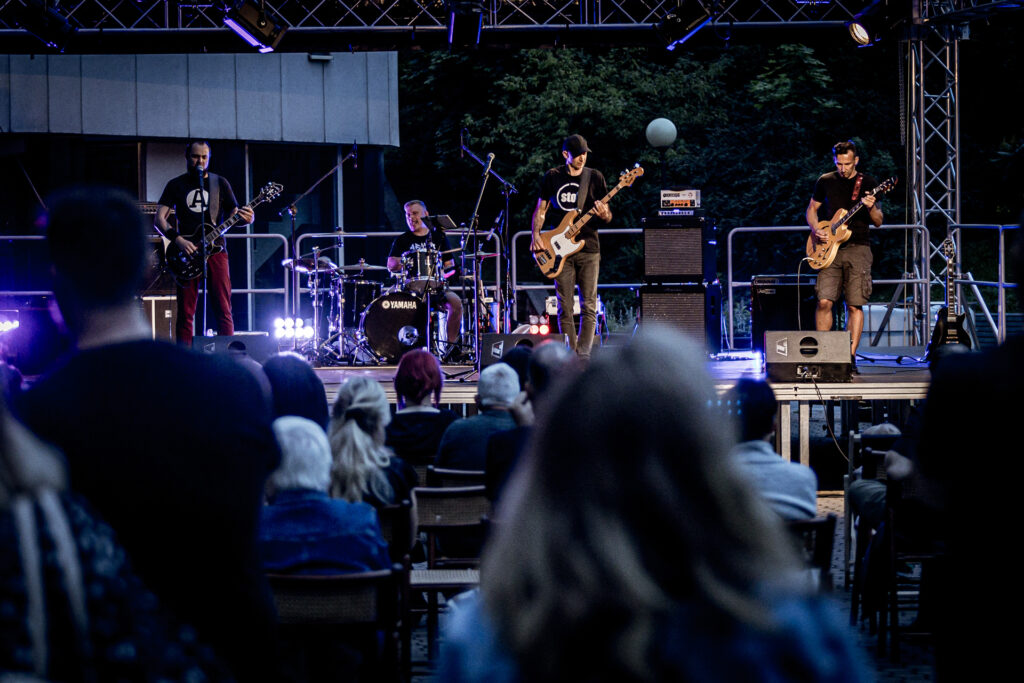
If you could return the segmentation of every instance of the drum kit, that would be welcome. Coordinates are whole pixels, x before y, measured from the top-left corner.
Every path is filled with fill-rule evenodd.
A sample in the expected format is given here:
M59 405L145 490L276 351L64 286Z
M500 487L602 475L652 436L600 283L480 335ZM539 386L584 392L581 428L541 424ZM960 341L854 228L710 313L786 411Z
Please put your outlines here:
M282 265L308 278L308 291L312 304L314 337L301 350L312 363L319 365L394 364L409 349L427 347L441 357L442 342L436 333L442 326L435 320L430 309L430 295L444 290L446 279L442 269L442 259L452 257L428 244L405 252L401 257L401 270L392 274L393 282L389 287L373 276L389 270L384 266L371 264L362 259L351 265L337 265L318 250L299 258L282 260Z

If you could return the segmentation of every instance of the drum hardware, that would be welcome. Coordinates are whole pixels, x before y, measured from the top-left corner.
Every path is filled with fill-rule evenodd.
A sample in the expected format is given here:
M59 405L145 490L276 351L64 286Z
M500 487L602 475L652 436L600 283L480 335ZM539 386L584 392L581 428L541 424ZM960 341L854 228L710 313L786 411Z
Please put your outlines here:
M339 271L355 271L359 272L366 271L387 270L386 266L379 266L366 263L364 259L361 258L357 263L349 265L337 266L334 268Z
M293 269L299 273L307 273L317 271L324 271L329 272L337 269L337 266L328 258L324 256L315 257L314 254L309 254L299 258L282 260L281 265L289 269Z

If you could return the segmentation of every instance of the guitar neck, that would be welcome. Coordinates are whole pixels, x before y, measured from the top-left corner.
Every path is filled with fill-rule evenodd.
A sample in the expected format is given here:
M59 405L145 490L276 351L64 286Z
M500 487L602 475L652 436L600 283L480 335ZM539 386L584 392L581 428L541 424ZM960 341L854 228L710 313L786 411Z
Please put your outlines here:
M216 227L216 228L205 235L204 240L209 247L213 242L220 237L230 229L239 223L242 219L240 212L232 215ZM254 201L245 205L239 209L252 209L262 202Z
M574 238L592 217L597 214L593 206L592 208L575 221L570 229L566 233L567 237ZM605 195L600 201L607 204L617 193L623 186L624 184L620 182Z

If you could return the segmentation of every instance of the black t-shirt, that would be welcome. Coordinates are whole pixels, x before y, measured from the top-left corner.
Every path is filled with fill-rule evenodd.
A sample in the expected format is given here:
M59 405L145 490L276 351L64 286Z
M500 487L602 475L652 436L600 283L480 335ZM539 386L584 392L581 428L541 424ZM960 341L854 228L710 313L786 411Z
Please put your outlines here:
M568 211L577 209L578 192L583 175L577 176L569 175L568 166L565 165L547 170L540 183L540 198L549 201L547 225L551 227L557 226ZM602 173L594 169L584 168L584 174L589 173L590 178L586 197L581 208L583 213L593 208L595 201L602 199L607 193L607 185ZM593 253L601 251L595 219L591 218L579 232L584 241L583 252Z
M404 253L415 248L421 248L429 243L440 251L447 251L451 249L447 236L437 230L431 230L427 234L417 235L411 231L407 231L398 236L393 242L389 256L399 258ZM443 261L453 260L453 254L444 254Z
M849 179L841 177L837 172L830 172L819 177L814 188L813 199L823 204L817 213L820 221L830 220L839 209L849 209L867 193L878 185L877 179L864 173L857 199L852 198L857 176ZM852 235L840 248L851 244L866 245L870 244L869 231L872 225L867 207L863 207L851 220L849 224Z
M197 236L197 229L205 222L215 225L219 224L239 206L230 184L225 178L210 172L204 180L205 192L205 201L201 201L199 194L199 185L197 176L191 173L185 173L168 181L157 203L174 209L179 233L186 237ZM219 246L224 246L224 238L219 238L214 242ZM204 203L207 210L204 215Z

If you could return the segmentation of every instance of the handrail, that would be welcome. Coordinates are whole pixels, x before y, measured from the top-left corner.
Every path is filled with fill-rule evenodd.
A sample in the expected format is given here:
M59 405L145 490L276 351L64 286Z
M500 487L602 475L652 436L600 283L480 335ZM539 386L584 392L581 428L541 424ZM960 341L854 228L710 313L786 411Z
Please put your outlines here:
M755 232L761 235L790 232L807 232L809 228L805 225L798 226L743 226L730 229L727 240L727 262L725 283L728 291L728 349L734 349L734 289L752 287L752 282L733 282L733 242L737 235ZM918 224L892 224L879 227L871 230L912 230L922 237L919 256L924 266L921 272L929 272L926 252L930 237L926 227ZM928 284L929 280L922 278L901 278L899 279L873 279L874 284ZM930 310L930 294L926 285L922 288L925 301L924 310Z
M250 311L254 304L253 295L258 294L282 294L284 298L285 309L287 309L288 295L288 284L287 277L283 277L282 287L272 288L232 288L232 295L247 295ZM286 259L289 253L288 241L283 235L275 234L235 234L229 233L224 236L228 239L267 239L278 240L282 242ZM0 296L52 296L53 292L49 290L0 290ZM7 241L45 241L45 236L39 235L0 235L0 242ZM152 244L162 243L163 238L157 235L150 235L147 240Z
M999 344L1006 340L1007 333L1006 310L1006 290L1017 287L1016 283L1006 283L1006 238L1005 233L1010 230L1019 230L1020 226L1013 224L949 224L949 231L954 232L957 251L957 268L960 269L960 263L962 230L972 231L993 230L998 231L998 278L997 282L973 280L973 278L956 280L956 286L962 288L962 284L969 284L982 307L987 319L992 324L991 316L981 298L978 286L997 287L997 327L995 331Z

